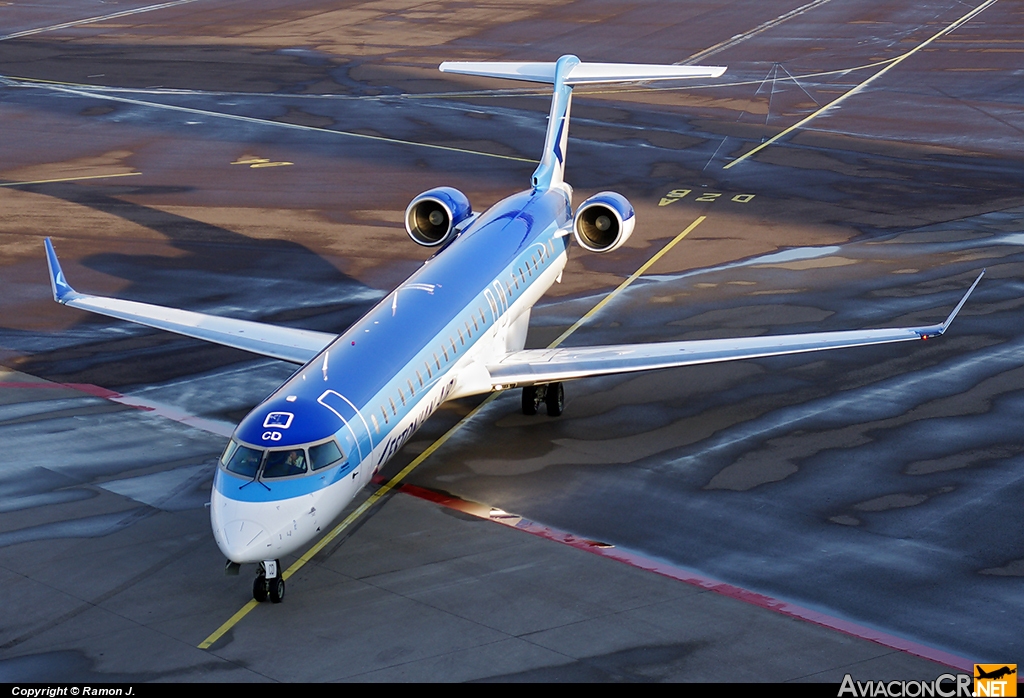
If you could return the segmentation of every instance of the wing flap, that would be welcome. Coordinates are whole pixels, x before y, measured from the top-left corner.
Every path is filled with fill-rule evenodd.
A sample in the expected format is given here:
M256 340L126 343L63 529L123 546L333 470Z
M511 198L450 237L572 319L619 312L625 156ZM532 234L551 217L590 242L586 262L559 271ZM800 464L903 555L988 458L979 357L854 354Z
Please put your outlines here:
M512 386L554 382L593 376L738 360L914 340L923 340L943 334L986 272L982 272L944 323L926 326L813 333L722 339L518 351L507 354L499 361L487 366L493 385Z
M52 292L55 301L67 306L251 352L260 355L301 365L309 361L337 338L332 334L217 316L138 302L90 295L77 292L67 283L49 238L45 240Z

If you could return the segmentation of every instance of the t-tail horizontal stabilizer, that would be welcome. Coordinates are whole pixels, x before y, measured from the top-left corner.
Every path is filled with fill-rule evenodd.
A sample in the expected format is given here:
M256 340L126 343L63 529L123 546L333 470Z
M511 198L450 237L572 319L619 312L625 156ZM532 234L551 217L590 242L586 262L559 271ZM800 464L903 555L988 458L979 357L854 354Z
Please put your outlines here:
M307 363L335 339L336 335L319 332L222 317L126 300L102 297L76 292L67 282L50 239L46 238L45 243L51 284L54 300L67 306L235 348L301 365Z
M583 63L575 55L565 55L555 62L444 62L438 68L442 72L463 74L553 84L553 95L544 148L540 164L532 176L532 185L536 191L560 187L563 180L572 87L579 85L622 82L703 78L713 78L722 75L726 68L722 67L605 63Z
M723 66L690 66L614 63L583 63L576 59L576 64L564 75L564 84L571 86L601 83L720 77L727 68ZM550 84L555 84L557 62L457 62L445 61L438 67L441 72L464 74ZM564 56L562 60L575 56Z

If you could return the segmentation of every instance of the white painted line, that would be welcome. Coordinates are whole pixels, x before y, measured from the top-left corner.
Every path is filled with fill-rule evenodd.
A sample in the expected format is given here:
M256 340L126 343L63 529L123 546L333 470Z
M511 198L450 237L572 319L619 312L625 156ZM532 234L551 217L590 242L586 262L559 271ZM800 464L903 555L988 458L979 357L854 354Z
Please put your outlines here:
M0 36L0 41L6 40L83 25L134 15L191 3L199 0L176 0L172 1L114 13L37 28Z

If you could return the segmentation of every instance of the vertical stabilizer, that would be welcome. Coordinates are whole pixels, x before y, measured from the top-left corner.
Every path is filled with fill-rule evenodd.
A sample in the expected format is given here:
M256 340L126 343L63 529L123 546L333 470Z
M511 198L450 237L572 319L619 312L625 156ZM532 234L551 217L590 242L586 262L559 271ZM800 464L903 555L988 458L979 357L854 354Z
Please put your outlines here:
M572 92L572 86L566 82L569 74L580 62L576 56L568 55L560 58L555 65L553 85L553 94L544 147L540 164L532 175L532 184L535 189L549 189L563 184L564 167L568 133Z

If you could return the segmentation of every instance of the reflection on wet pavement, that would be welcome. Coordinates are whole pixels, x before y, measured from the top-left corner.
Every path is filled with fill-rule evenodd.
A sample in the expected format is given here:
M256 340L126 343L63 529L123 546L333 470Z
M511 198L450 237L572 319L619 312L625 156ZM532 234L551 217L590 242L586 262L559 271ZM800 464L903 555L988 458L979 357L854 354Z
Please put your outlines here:
M360 7L259 2L195 4L0 40L0 112L4 125L0 234L0 575L19 614L0 632L0 676L25 680L140 680L211 675L231 680L722 678L707 669L735 650L735 636L654 634L650 620L623 646L605 616L590 619L602 644L579 649L578 569L550 579L551 558L516 558L526 546L482 552L492 539L477 521L446 531L426 508L422 530L407 520L382 540L361 529L304 572L306 589L284 605L297 625L264 614L197 661L195 644L248 596L248 581L223 578L204 506L225 430L292 373L293 367L71 311L51 303L41 239L52 235L74 285L93 292L319 330L342 330L426 258L401 232L402 211L415 194L437 185L457 186L481 209L526 184L539 150L548 103L539 93L437 74L442 59L544 60L572 50L590 60L676 62L704 54L731 67L723 80L687 87L581 90L574 100L567 171L578 201L601 189L618 189L634 203L640 223L629 244L612 255L572 254L564 278L533 312L530 347L551 341L700 215L708 220L572 337L572 344L598 344L845 329L941 321L982 267L989 272L946 336L934 341L573 382L560 420L523 417L515 393L497 398L414 474L413 482L715 578L963 656L999 662L1021 655L1024 465L1019 417L1024 409L1022 95L1012 59L1021 35L1019 7L1000 2L801 130L726 171L722 167L834 99L968 10L960 3L727 3L713 12L694 2L659 5L657 25L644 3L492 3L485 8ZM868 653L805 669L823 640L778 674L774 633L735 665L746 680L789 680L878 658ZM6 35L83 18L75 3L0 5ZM516 599L514 627L563 615L573 621L545 630L554 659L539 639L495 630L496 598ZM398 470L468 410L469 402L456 402L428 423L389 467ZM404 579L429 600L413 608L385 603L388 582ZM704 620L696 605L651 614ZM456 588L458 613L441 615L439 598ZM553 607L532 594L548 587L567 597ZM509 590L494 580L528 573L529 584ZM619 595L601 588L601 612ZM409 591L386 597L411 604ZM451 535L457 554L437 541Z

